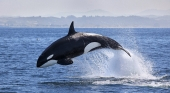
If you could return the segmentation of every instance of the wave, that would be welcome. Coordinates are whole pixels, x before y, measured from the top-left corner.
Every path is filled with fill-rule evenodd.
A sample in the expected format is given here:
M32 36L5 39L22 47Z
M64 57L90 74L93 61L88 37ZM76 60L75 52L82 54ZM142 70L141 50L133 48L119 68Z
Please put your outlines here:
M105 80L99 81L95 81L91 84L100 85L113 85L117 84L130 86L134 86L147 87L145 86L150 87L155 87L166 88L170 88L170 82L169 81L165 81L153 80L148 80L142 79L144 80L139 79L141 80L135 79L124 79L120 80Z

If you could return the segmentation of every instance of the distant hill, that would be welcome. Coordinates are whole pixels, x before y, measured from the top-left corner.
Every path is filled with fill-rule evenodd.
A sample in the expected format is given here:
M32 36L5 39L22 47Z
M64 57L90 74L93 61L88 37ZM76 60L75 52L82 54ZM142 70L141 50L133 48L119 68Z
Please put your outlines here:
M70 15L72 16L63 17L59 18L55 17L40 17L42 16L34 17L0 17L0 27L16 27L21 28L25 27L30 28L68 28L69 24L70 26L71 21L73 21L75 22L75 26L79 28L170 28L170 16L157 16L151 17L131 16L120 16L116 17L110 16L87 16L77 17Z
M144 16L148 15L161 16L170 15L170 9L168 10L160 10L152 9L148 9L150 10L146 10L139 13L136 15Z

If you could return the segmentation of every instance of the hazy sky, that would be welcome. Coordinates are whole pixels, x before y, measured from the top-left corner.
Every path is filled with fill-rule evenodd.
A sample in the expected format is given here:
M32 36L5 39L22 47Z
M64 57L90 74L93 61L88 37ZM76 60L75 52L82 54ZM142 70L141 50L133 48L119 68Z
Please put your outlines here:
M0 0L0 16L61 16L65 14L75 15L79 13L85 14L88 11L99 9L106 11L113 14L114 15L132 15L141 12L145 10L151 9L164 10L169 10L170 8L170 0Z

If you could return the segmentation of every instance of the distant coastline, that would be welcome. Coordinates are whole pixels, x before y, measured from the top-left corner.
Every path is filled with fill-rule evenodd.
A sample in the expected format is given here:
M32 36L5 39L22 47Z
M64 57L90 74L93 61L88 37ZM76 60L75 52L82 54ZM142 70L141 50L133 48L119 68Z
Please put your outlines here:
M118 17L110 16L88 16L76 17L72 15L65 17L43 17L39 16L27 17L0 17L0 28L12 27L15 28L68 28L69 24L70 26L71 21L74 21L77 28L170 28L170 15L164 16L116 16Z

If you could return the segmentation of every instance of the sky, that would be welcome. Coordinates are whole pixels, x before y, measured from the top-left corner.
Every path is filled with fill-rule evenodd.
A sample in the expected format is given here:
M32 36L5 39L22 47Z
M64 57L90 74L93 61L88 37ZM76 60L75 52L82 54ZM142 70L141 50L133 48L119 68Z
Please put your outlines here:
M16 16L21 16L25 17L32 16L51 16L58 17L72 15L79 16L97 12L97 13L105 15L105 14L110 15L117 16L128 15L132 15L139 14L143 11L150 10L159 10L161 11L170 10L170 0L0 0L0 16L9 16L7 17Z

